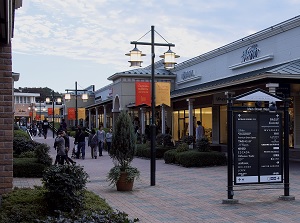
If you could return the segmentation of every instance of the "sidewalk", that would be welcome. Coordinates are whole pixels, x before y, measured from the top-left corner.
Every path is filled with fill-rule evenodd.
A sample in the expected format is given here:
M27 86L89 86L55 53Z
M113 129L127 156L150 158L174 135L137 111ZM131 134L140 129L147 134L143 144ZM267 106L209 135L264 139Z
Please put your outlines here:
M300 198L300 163L296 162L291 162L290 167L290 195L295 196L297 200L291 201L286 201L278 200L278 196L283 195L283 185L281 184L279 189L249 190L235 191L234 198L239 200L239 204L222 204L222 200L227 198L227 166L200 168L186 168L175 165L165 164L163 160L156 160L156 186L150 186L150 160L135 158L132 165L136 167L141 171L141 178L134 183L134 187L132 192L119 192L114 188L110 187L106 179L106 175L113 164L106 151L103 156L92 160L89 146L86 147L86 160L76 160L77 164L82 165L90 177L86 188L94 192L104 199L115 209L126 212L131 218L138 217L142 223L157 223L161 222L178 223L196 223L200 222L217 223L227 223L231 222L238 223L250 222L265 223L300 222L300 203L298 199ZM14 178L14 186L25 187L41 184L39 179ZM51 149L51 155L55 156L55 151L53 147L53 139L51 133L46 140L38 137L34 137L35 141L46 143L50 145ZM72 145L74 140L70 137Z

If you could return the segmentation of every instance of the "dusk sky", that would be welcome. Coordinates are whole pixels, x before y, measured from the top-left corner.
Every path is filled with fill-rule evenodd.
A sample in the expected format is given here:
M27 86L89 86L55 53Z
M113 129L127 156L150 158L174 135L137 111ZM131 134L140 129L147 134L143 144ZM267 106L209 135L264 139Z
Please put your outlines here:
M155 42L165 43L165 40L176 45L172 50L181 57L176 61L179 63L197 56L294 17L300 15L300 0L254 0L250 1L232 0L184 0L47 0L23 0L23 6L16 11L14 31L14 37L12 41L13 59L13 72L20 73L20 79L15 84L15 88L22 87L48 87L62 93L67 89L74 89L77 80L79 90L95 84L96 90L110 83L107 78L115 73L131 69L128 62L129 57L124 55L134 48L129 41L137 41L150 42L150 34L151 24L156 27ZM150 65L150 46L137 46L145 54L143 67ZM165 47L155 47L156 61L160 60L159 56L169 49Z

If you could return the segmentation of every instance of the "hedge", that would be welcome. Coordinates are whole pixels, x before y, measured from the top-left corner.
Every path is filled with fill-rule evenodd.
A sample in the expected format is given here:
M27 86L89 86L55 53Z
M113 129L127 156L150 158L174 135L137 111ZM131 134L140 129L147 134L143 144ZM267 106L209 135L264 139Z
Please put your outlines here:
M36 177L42 177L44 169L48 167L49 166L39 163L37 158L14 158L13 161L13 177L29 177L27 178Z
M191 150L184 152L178 152L175 150L171 150L167 152L166 152L164 156L165 163L177 163L185 167L200 167L207 166L224 165L227 163L227 159L225 155L225 154L218 152L213 151L211 152L200 152L196 150Z
M150 144L137 144L136 151L135 150L135 155L139 157L150 158L151 156L151 148ZM164 154L165 152L170 150L174 148L172 147L156 146L156 158L158 158L159 159L164 157Z

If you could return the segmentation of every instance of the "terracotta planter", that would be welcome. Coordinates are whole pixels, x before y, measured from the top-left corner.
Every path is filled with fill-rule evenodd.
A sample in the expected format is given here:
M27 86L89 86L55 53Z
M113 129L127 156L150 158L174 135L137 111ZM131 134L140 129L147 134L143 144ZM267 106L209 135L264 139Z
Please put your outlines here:
M132 191L134 181L126 182L127 173L125 172L121 172L120 178L116 184L117 190L118 191Z

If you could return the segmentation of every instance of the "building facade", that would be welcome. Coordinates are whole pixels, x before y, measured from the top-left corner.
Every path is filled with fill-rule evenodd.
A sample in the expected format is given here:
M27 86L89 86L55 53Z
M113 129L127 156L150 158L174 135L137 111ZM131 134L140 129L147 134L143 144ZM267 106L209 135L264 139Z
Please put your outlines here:
M195 136L196 121L201 121L205 129L205 134L212 144L226 147L227 141L227 102L225 93L230 92L236 96L254 89L260 88L284 98L289 98L291 101L289 111L290 126L289 141L290 148L300 149L300 119L299 115L300 105L300 28L300 15L238 40L221 47L178 64L173 70L168 71L163 69L160 61L156 63L155 76L155 82L170 82L171 86L170 90L171 106L156 106L156 125L159 126L158 132L165 133L171 133L175 140L179 140L188 135ZM117 73L107 78L113 82L110 86L110 98L95 105L91 105L88 109L106 103L110 104L109 111L110 117L114 117L120 110L127 110L134 118L138 116L142 132L145 133L146 126L151 123L151 110L149 105L135 105L136 99L135 83L141 81L150 81L151 70L147 67ZM107 91L106 87L98 90L96 96ZM245 106L254 106L254 102L241 104ZM261 106L268 106L268 102L264 102ZM283 106L279 103L277 107Z
M2 194L9 192L13 186L13 126L14 122L13 105L13 91L14 81L18 79L19 75L12 72L12 58L11 39L13 36L14 12L17 8L21 7L23 1L19 0L4 0L0 2L0 63L0 110L0 179L0 200Z

